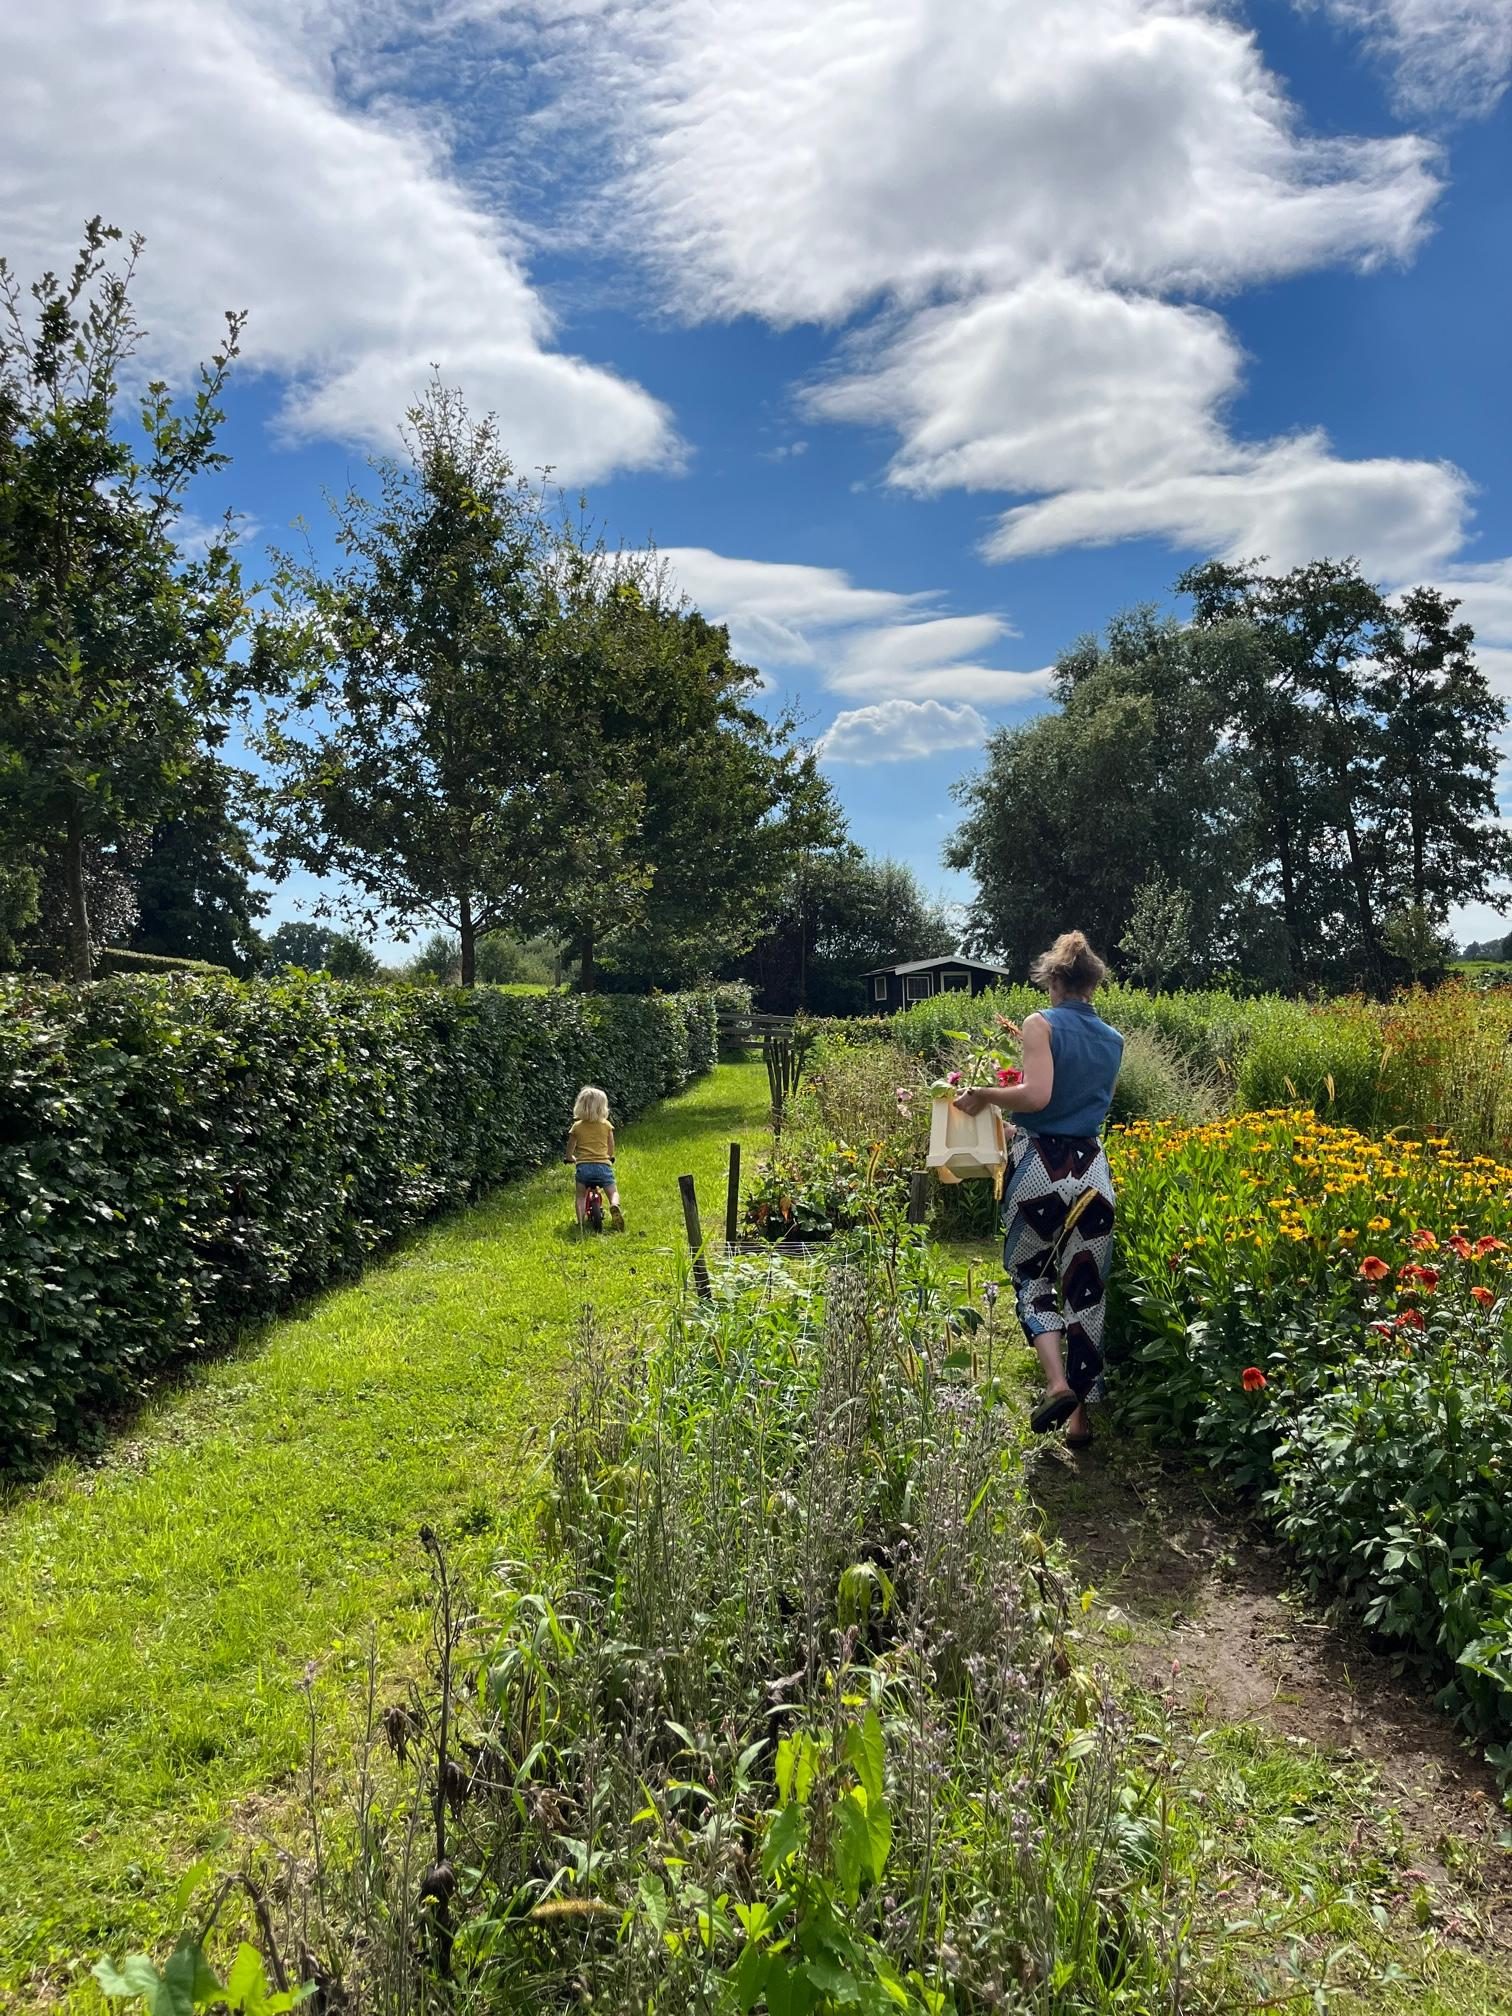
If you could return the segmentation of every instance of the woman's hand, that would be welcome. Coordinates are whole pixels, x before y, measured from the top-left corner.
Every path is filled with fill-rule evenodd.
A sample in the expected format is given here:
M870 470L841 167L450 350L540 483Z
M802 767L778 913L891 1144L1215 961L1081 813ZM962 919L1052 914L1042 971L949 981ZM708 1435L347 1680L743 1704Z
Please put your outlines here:
M993 1103L984 1089L973 1089L963 1093L954 1099L953 1103L958 1110L969 1116L974 1116Z

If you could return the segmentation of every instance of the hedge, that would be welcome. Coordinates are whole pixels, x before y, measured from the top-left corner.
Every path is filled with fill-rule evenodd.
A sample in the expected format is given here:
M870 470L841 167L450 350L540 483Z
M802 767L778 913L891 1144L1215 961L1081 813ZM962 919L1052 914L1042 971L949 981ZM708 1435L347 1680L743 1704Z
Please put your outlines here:
M590 1080L606 1087L617 1119L627 1119L714 1064L717 1032L712 997L520 997L493 990L362 986L302 975L257 982L195 977L109 979L77 990L33 980L0 982L0 1470L26 1467L51 1448L97 1441L105 1420L167 1364L331 1281L406 1228L560 1153L577 1087Z

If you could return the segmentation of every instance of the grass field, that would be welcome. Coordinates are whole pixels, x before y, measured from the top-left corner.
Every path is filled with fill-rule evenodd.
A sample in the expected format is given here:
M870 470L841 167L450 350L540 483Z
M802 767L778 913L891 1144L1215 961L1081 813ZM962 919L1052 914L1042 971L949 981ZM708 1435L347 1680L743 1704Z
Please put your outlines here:
M532 1437L551 1423L578 1315L587 1302L612 1324L656 1311L683 1239L676 1176L692 1171L712 1220L731 1138L750 1138L766 1114L765 1072L752 1063L726 1066L626 1130L620 1161L629 1232L583 1242L572 1228L569 1173L550 1168L435 1227L352 1285L261 1331L126 1425L99 1467L68 1465L0 1504L0 1686L0 2007L29 2008L73 1966L162 1937L180 1868L225 1831L251 1835L289 1794L307 1739L306 1675L327 1733L355 1721L371 1640L384 1666L403 1666L425 1627L425 1575L416 1530L429 1521L466 1562L500 1548Z

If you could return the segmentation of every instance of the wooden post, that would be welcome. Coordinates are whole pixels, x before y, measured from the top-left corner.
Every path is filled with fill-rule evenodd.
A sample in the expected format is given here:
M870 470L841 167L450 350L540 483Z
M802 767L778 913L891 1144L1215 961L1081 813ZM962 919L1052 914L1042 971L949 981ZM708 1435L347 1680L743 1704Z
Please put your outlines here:
M912 1225L921 1225L925 1223L928 1211L928 1195L929 1177L927 1171L916 1171L911 1175L907 1216L907 1222Z
M731 1142L729 1153L725 1231L727 1244L732 1247L739 1237L739 1206L741 1151L740 1142Z
M678 1182L682 1200L696 1290L701 1299L711 1299L712 1290L704 1255L702 1234L693 1175L679 1176Z

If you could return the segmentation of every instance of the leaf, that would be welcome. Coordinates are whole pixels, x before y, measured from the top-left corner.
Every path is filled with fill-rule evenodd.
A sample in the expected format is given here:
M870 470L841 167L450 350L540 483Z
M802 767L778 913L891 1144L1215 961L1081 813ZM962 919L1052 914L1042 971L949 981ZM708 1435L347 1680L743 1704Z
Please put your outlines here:
M802 1835L802 1809L795 1801L782 1806L769 1825L761 1853L761 1866L764 1874L771 1878L792 1857L799 1847Z
M838 1804L834 1813L833 1857L836 1876L848 1903L854 1906L859 1899L863 1876L870 1867L870 1844L863 1793L852 1790Z
M865 1790L869 1801L880 1803L885 1799L884 1767L885 1744L881 1721L873 1708L866 1715L860 1724L851 1726L845 1733L844 1754Z
M246 1942L241 1942L225 1983L225 1999L232 2012L245 2012L245 2016L261 2016L267 2001L267 1984L263 1960L258 1950Z

